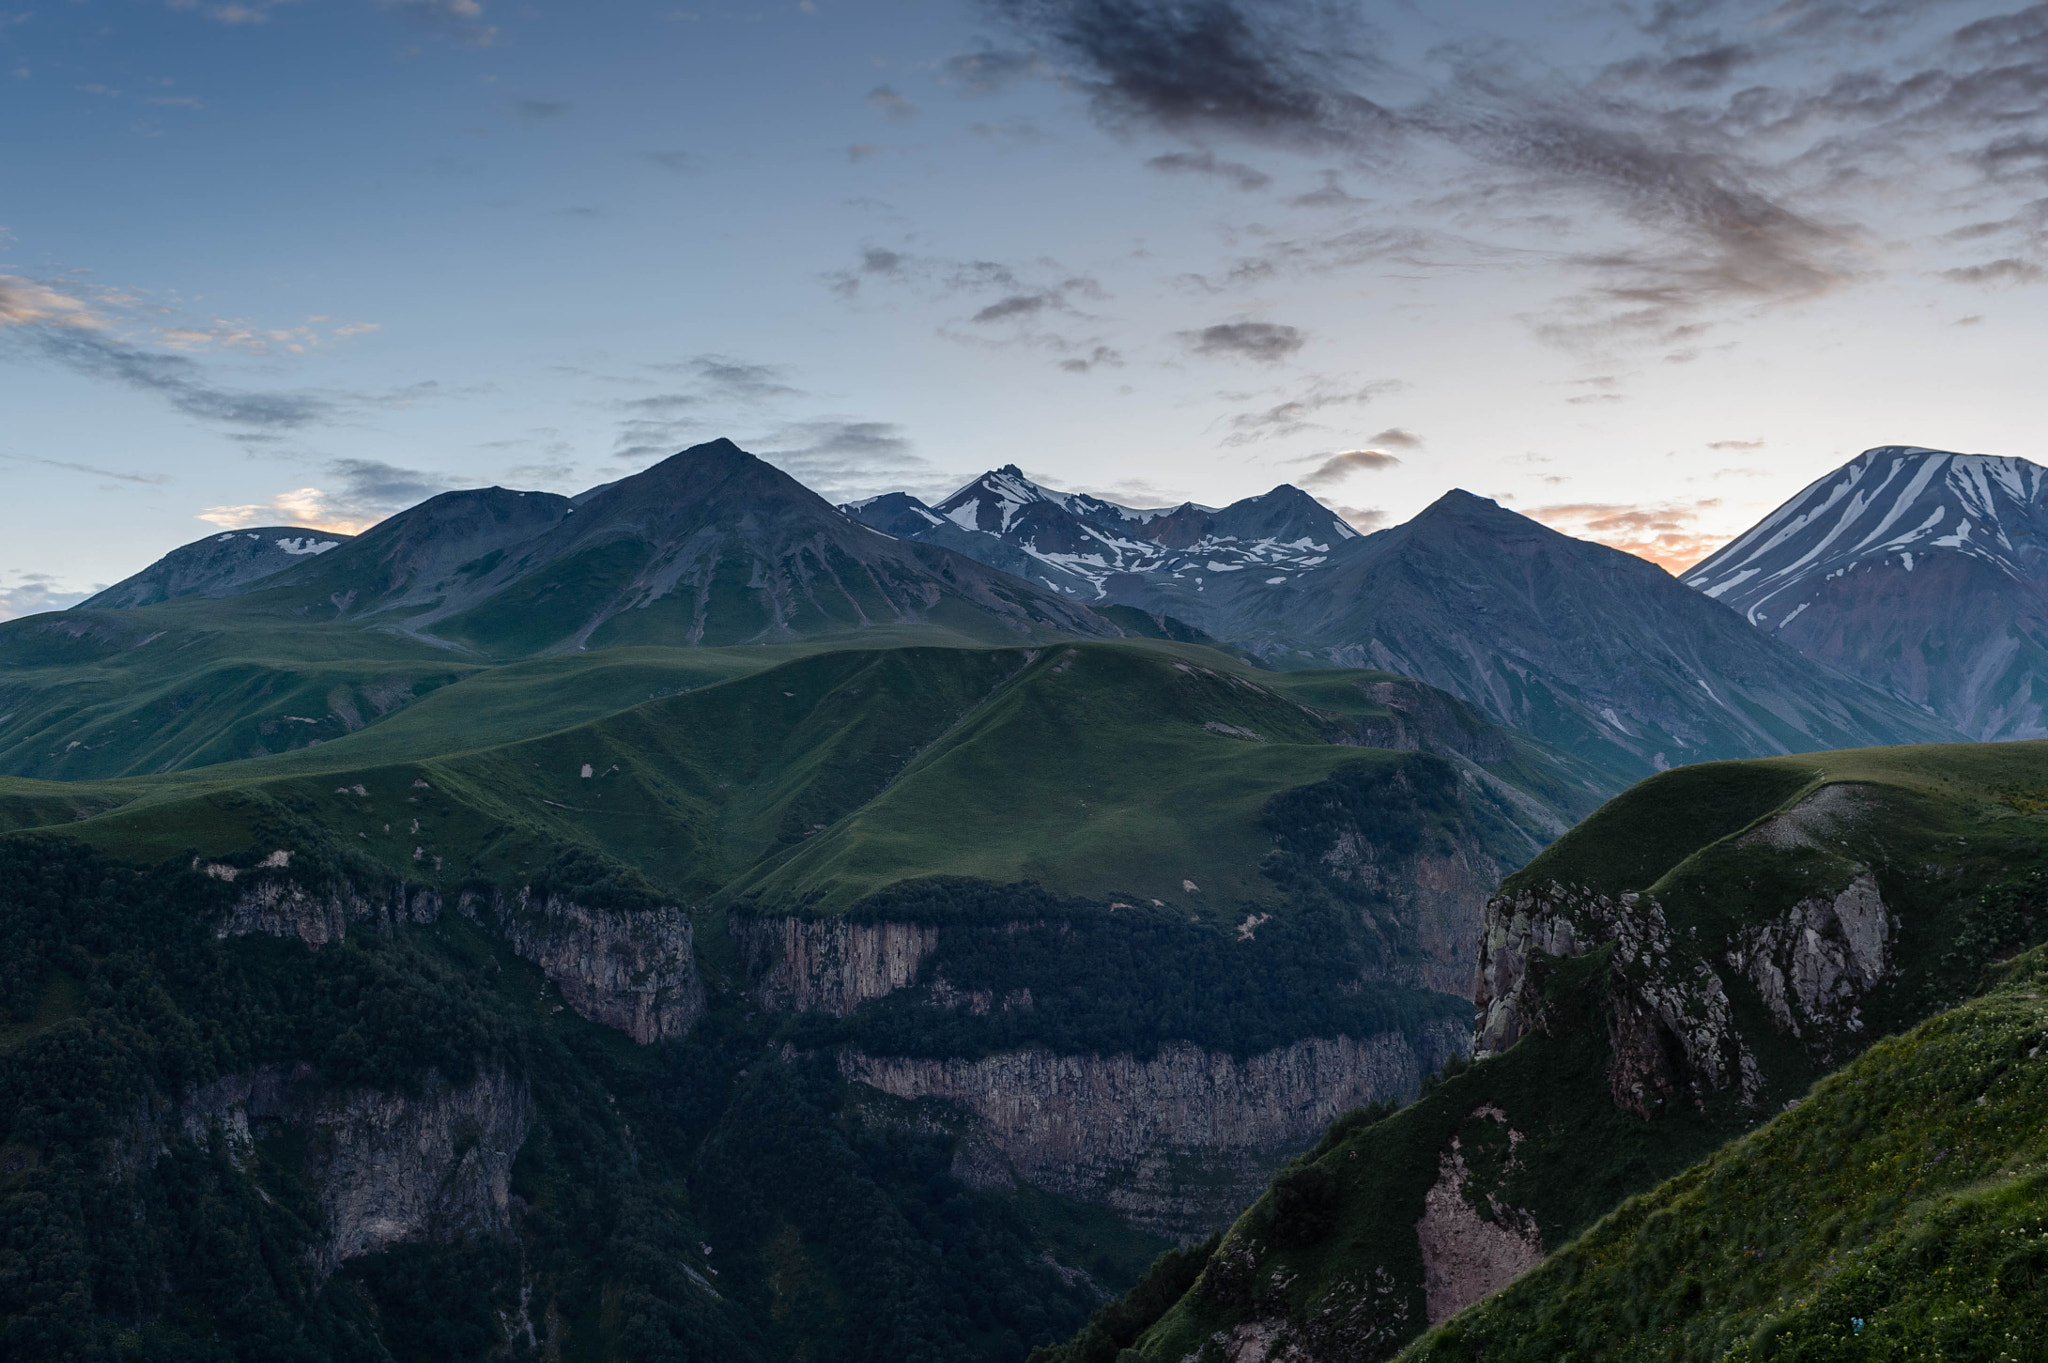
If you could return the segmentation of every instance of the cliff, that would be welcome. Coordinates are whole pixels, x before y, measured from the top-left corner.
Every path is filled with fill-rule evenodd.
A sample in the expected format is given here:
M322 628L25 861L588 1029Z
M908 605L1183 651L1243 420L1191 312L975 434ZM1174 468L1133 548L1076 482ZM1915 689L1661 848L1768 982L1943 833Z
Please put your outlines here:
M560 989L565 1003L582 1017L618 1029L642 1044L682 1037L705 1011L705 988L696 962L693 926L684 911L668 906L629 911L595 908L552 895L535 897L524 887L513 897L464 893L458 904L459 913L495 928L522 958L535 962Z
M843 918L811 919L794 917L744 918L734 915L729 927L741 946L747 972L763 1005L803 1012L815 1011L844 1016L868 1000L881 998L916 981L921 966L938 944L938 929L932 925L895 922L855 922Z
M535 896L523 887L515 893L466 891L457 899L457 913L501 935L517 955L538 965L578 1016L620 1030L642 1044L683 1036L704 1012L705 990L695 957L693 926L683 910L665 906L631 911L591 907L556 895ZM340 879L309 887L285 875L291 854L280 850L252 871L216 864L197 864L207 875L236 884L239 890L215 929L218 939L254 933L297 938L314 949L344 940L351 923L388 935L397 925L430 923L439 918L444 904L438 891L397 882L367 890Z
M217 1133L238 1163L247 1159L255 1143L275 1134L289 1137L284 1148L303 1151L294 1173L314 1191L323 1217L314 1250L322 1273L330 1273L347 1259L403 1242L456 1239L471 1233L502 1234L511 1228L509 1172L532 1119L526 1088L501 1067L484 1071L465 1084L452 1084L437 1072L427 1073L416 1096L359 1088L335 1091L321 1086L309 1065L289 1071L273 1066L233 1075L196 1089L159 1116L158 1141L177 1134L203 1145Z
M1058 1055L1037 1047L969 1060L916 1059L846 1052L840 1060L844 1075L902 1099L943 1099L971 1115L973 1125L956 1158L955 1172L973 1187L1024 1183L1111 1206L1139 1226L1184 1238L1214 1227L1257 1192L1283 1154L1307 1144L1339 1113L1367 1103L1409 1100L1442 1062L1462 1052L1465 1039L1457 1025L1440 1022L1417 1039L1392 1031L1367 1038L1312 1038L1241 1060L1185 1043L1170 1043L1146 1060L1132 1055Z

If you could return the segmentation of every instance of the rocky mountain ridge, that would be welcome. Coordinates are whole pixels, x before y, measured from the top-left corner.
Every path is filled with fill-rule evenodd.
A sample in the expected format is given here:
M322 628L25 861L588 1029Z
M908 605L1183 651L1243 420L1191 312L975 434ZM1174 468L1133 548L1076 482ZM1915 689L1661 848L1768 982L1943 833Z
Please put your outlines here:
M2048 470L2022 459L1967 455L1910 446L1873 448L1812 484L1683 575L1686 584L1740 611L1753 625L1813 657L1915 701L1971 736L1987 740L2048 736Z

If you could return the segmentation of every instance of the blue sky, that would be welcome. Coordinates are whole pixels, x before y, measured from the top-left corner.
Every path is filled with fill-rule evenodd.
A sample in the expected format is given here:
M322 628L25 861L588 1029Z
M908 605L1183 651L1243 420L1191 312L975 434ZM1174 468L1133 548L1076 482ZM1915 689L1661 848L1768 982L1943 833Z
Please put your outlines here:
M0 0L0 413L0 615L61 605L220 525L282 523L356 528L443 488L493 483L571 491L633 471L691 442L727 434L837 499L904 487L932 496L994 464L1141 504L1226 501L1293 480L1367 526L1403 518L1460 485L1568 529L1683 564L1866 445L1906 442L2038 458L2048 6L1849 0L1339 4L1313 0L821 0L768 4L505 3L501 0Z

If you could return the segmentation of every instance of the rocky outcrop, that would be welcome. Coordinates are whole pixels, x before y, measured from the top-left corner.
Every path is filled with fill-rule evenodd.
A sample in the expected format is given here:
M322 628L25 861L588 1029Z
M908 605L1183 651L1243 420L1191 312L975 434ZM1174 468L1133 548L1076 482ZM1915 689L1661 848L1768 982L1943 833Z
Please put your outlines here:
M936 926L895 922L851 922L842 918L810 919L791 917L756 919L734 916L730 930L741 945L750 977L758 981L757 994L764 1006L846 1015L865 1001L883 996L914 983L925 958L938 946Z
M1426 1309L1429 1324L1434 1325L1507 1285L1542 1259L1544 1249L1539 1229L1528 1211L1506 1204L1496 1195L1475 1189L1457 1135L1439 1155L1439 1178L1425 1196L1423 1213L1415 1227L1423 1262ZM1493 1108L1481 1108L1472 1115L1506 1124L1506 1115ZM1521 1141L1521 1133L1508 1130L1510 1150ZM1476 1203L1481 1198L1486 1202L1484 1213Z
M695 958L693 926L684 911L670 906L627 911L596 908L523 888L513 895L464 891L456 911L502 935L517 955L538 965L578 1016L620 1030L643 1044L683 1036L705 1010L705 991ZM242 887L215 932L220 938L255 933L297 938L314 948L343 940L351 923L388 934L398 924L435 922L443 908L437 890L398 883L367 892L344 880L312 888L282 875L290 856L280 851L253 870L196 862L194 868Z
M1744 929L1727 957L1729 964L1755 982L1778 1027L1796 1038L1813 1041L1830 1059L1833 1038L1864 1029L1857 1000L1880 981L1887 971L1888 948L1895 934L1895 921L1883 902L1875 877L1866 870L1836 895L1810 898L1797 903L1776 919Z
M1242 1060L1185 1043L1168 1044L1147 1060L1131 1055L1059 1055L1040 1049L1006 1052L974 1060L939 1060L846 1053L840 1063L846 1076L903 1099L941 1099L972 1115L972 1128L956 1159L956 1173L975 1186L998 1186L1016 1181L1112 1206L1137 1224L1179 1236L1210 1229L1257 1195L1282 1154L1312 1142L1335 1115L1372 1101L1412 1098L1424 1077L1463 1048L1463 1028L1440 1023L1416 1037L1388 1031L1367 1039L1313 1038Z
M288 854L274 853L266 864L248 872L215 863L195 866L207 874L242 886L215 933L220 938L259 933L280 937L296 937L313 948L344 940L351 922L387 934L398 924L433 922L443 909L440 894L431 888L395 883L367 893L348 881L335 881L313 888L269 870L288 866Z
M272 1132L293 1134L304 1155L298 1174L315 1192L322 1211L321 1235L314 1252L324 1273L351 1258L403 1242L452 1239L471 1233L502 1233L510 1228L509 1172L532 1119L526 1089L502 1068L488 1069L459 1086L430 1071L416 1096L362 1088L335 1091L321 1086L309 1066L292 1071L269 1067L225 1078L195 1090L165 1116L160 1129L204 1144L218 1134L238 1163L247 1158L256 1140Z
M521 958L534 962L560 990L564 1003L585 1019L618 1029L642 1044L683 1036L705 1010L705 989L696 963L692 922L682 910L668 906L633 910L596 908L552 895L535 896L524 887L515 895L464 893L457 911L498 931Z
M1742 1101L1754 1102L1760 1085L1755 1059L1733 1025L1732 1007L1720 977L1690 942L1678 943L1657 900L1627 892L1617 899L1556 883L1491 900L1475 985L1475 1056L1497 1054L1545 1023L1542 1000L1530 967L1541 955L1569 957L1611 944L1608 1031L1614 1058L1610 1079L1616 1105L1647 1118L1659 1104L1680 1097L1702 1106L1709 1094L1739 1081Z

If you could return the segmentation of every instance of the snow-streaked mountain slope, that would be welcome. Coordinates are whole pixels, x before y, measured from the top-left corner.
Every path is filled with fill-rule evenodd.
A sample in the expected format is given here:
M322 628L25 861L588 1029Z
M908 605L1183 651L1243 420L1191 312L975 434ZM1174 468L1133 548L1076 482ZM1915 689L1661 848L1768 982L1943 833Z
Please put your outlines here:
M350 535L297 527L260 527L221 532L177 548L148 567L80 603L82 609L128 609L186 597L222 597L240 593L254 583L350 541Z
M1906 445L1871 449L1809 487L1683 576L1685 583L1741 612L1750 622L1805 652L1923 704L1974 738L1991 739L2048 737L2048 469L2019 458L1958 454Z
M1084 494L1061 492L1032 482L1013 464L981 475L933 508L902 492L845 505L840 509L863 523L897 536L941 545L1085 601L1135 601L1145 582L1245 572L1285 580L1322 566L1339 546L1358 538L1357 532L1309 495L1287 485L1219 509L1188 503L1172 508L1135 509Z

